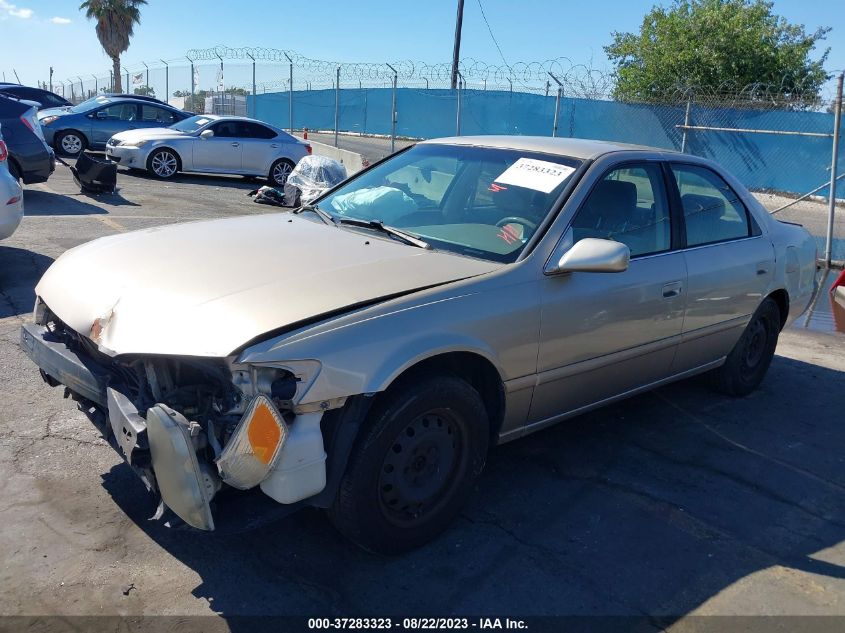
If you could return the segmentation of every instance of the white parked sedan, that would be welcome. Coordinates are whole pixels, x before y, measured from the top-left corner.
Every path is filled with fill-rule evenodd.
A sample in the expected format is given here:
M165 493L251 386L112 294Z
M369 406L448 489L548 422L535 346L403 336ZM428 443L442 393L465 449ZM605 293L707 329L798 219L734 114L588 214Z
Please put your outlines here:
M232 174L267 178L272 186L282 186L295 165L303 157L311 153L311 147L283 131L265 123L244 117L209 115L197 115L165 128L128 130L114 135L108 142L106 148L107 156L112 160L130 168L143 169L160 178L170 178L179 172L192 172Z
M8 166L8 150L0 132L0 240L10 237L18 227L23 217L24 210L23 203L23 191L18 179L11 175Z

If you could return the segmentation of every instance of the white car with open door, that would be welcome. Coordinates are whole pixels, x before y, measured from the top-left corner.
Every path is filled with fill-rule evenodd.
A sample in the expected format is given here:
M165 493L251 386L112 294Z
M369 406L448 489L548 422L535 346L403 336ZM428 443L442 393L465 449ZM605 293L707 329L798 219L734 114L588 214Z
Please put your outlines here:
M283 186L294 167L301 158L311 153L311 146L281 130L263 122L243 117L208 115L196 115L168 127L130 130L116 134L107 142L106 153L110 159L126 167L146 170L155 177L168 179L180 172L195 172L240 175L266 178L274 186Z

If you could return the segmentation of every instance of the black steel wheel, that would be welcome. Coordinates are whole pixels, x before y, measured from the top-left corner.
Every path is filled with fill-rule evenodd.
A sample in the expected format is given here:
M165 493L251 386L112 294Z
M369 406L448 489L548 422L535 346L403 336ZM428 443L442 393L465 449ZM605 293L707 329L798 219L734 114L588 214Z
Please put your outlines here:
M380 510L389 521L399 526L412 525L431 513L437 512L438 504L449 497L447 489L455 484L455 473L459 471L466 456L460 423L452 412L446 409L428 411L412 420L397 436L384 458L379 479Z
M766 297L755 312L739 340L727 358L725 364L711 373L713 384L721 392L734 396L745 396L755 390L763 380L772 360L778 339L781 325L780 309L773 299Z
M348 538L365 549L380 553L395 554L420 546L443 531L460 511L484 465L489 439L489 423L484 405L477 391L465 381L453 376L417 376L415 380L407 380L386 392L370 414L365 431L356 444L329 515L337 529Z

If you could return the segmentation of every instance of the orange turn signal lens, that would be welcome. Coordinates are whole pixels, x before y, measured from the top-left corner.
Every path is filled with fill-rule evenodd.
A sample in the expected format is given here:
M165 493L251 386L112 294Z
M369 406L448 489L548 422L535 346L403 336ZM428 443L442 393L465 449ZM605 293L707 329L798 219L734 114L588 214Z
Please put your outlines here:
M222 480L235 488L248 489L257 485L267 477L275 463L287 438L288 431L286 423L270 399L263 395L258 395L253 399L217 461L218 469Z
M247 435L255 457L263 464L269 464L274 456L279 445L281 437L281 430L280 425L270 407L266 398L262 396L255 399L258 401L249 420Z

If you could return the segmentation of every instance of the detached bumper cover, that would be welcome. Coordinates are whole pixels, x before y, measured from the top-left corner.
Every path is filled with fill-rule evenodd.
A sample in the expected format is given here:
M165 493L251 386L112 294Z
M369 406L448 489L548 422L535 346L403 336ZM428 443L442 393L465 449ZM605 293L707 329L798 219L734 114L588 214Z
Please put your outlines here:
M46 327L31 323L25 323L21 330L21 348L40 369L55 382L65 385L73 392L104 407L108 407L106 391L109 378L107 374L99 373L93 364L73 352L63 342L52 340Z

